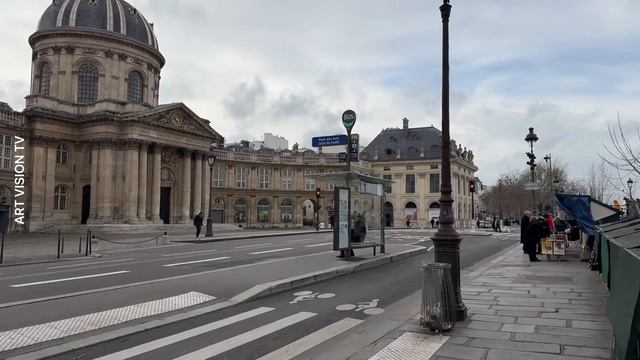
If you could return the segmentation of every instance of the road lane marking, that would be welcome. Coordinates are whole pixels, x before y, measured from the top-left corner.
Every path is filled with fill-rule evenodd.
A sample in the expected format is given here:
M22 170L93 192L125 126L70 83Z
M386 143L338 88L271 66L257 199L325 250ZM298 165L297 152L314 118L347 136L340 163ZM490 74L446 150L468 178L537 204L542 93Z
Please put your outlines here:
M309 245L304 246L306 247L313 247L324 246L334 244L331 242L327 243L315 244Z
M273 243L264 243L262 244L258 244L250 245L240 246L234 247L237 249L249 248L253 247L257 247L270 245Z
M179 295L99 312L51 322L30 326L8 331L0 332L0 352L21 347L61 338L133 320L177 310L217 299L213 296L196 292L190 292Z
M198 350L179 357L173 360L205 360L265 336L287 327L308 319L317 315L317 314L309 312L300 312L295 314L241 334Z
M168 264L162 266L167 267L171 267L175 266L191 264L207 262L216 261L221 260L228 259L231 257L217 257L219 258L204 259L178 263Z
M214 252L218 251L216 250L218 249L214 249L210 250L204 250L188 252L180 253L169 254L161 255L164 257L173 256L184 255L201 253Z
M282 248L280 249L269 250L263 251L249 253L252 255L255 255L268 253L284 251L292 250L294 248Z
M60 266L49 267L46 269L54 269L65 268L81 266L90 265L91 265L120 262L132 260L135 260L135 258L126 258L128 259L123 259L106 261L102 261L87 263L76 264Z
M350 329L365 321L363 320L348 318L344 318L300 339L266 355L259 358L258 360L274 360L291 359L316 346Z
M285 243L290 243L301 242L308 241L312 241L315 239L311 239L309 238L307 239L303 239L293 240L285 241Z
M12 287L17 288L38 285L53 283L69 281L82 279L89 278L101 277L120 274L131 272L129 271L117 271L113 272L96 274L81 276L66 278L56 279L36 282L10 285Z
M229 325L272 311L275 308L261 307L223 319L204 325L175 334L143 344L101 357L94 360L123 360L173 344Z
M122 289L132 287L182 279L198 276L206 275L219 272L229 271L256 266L299 259L302 258L329 254L335 252L331 251L323 251L314 253L301 255L290 257L270 259L254 263L238 265L230 267L203 271L199 272L148 280L143 281L87 290L44 297L27 299L4 303L0 303L0 309L28 304L79 296L96 293Z
M429 252L435 247L433 246L432 246L428 248L427 251L428 252Z

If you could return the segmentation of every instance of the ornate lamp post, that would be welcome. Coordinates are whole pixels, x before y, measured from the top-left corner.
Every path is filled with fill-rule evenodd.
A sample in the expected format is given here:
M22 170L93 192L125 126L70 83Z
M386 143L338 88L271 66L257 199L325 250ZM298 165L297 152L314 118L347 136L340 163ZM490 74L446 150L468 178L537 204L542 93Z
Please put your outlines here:
M533 151L533 147L534 143L538 141L538 136L533 132L534 128L530 126L528 135L526 135L525 140L530 146L531 151L526 153L530 161L526 163L530 166L531 174L531 178L532 184L535 183L535 167L537 166L535 163L535 156ZM535 210L536 208L535 190L532 188L532 210Z
M216 157L213 151L214 151L216 145L212 144L210 151L207 157L207 161L210 168L210 181L209 188L210 186L209 206L206 229L205 237L213 237L213 228L212 209L213 201L212 203L213 195L213 167L215 163Z
M442 173L441 196L439 201L441 206L439 220L440 226L432 239L435 247L435 262L451 264L452 278L454 287L456 306L456 321L463 321L467 316L467 309L462 300L460 282L460 243L462 239L454 228L455 217L452 208L453 200L452 196L450 156L451 158L450 141L449 98L449 51L448 24L452 6L449 4L449 0L443 0L443 4L439 7L443 25L442 92Z
M633 181L630 177L627 181L627 184L629 188L629 198L632 202L633 201L632 190L632 186L634 182Z

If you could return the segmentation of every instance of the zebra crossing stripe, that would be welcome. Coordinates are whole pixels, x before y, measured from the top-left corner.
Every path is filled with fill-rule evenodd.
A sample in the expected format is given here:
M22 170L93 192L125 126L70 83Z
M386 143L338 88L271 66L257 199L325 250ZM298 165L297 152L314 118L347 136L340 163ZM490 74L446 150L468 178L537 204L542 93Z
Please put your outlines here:
M346 331L363 322L364 320L349 318L344 318L300 339L285 346L258 359L259 360L280 360L291 359L316 346Z
M230 350L277 331L307 319L317 315L317 314L309 312L300 312L295 314L241 334L198 350L175 359L173 360L205 360Z
M94 360L123 360L173 344L223 327L266 313L271 311L275 308L264 307L260 307L255 309L207 324L172 335L117 352Z

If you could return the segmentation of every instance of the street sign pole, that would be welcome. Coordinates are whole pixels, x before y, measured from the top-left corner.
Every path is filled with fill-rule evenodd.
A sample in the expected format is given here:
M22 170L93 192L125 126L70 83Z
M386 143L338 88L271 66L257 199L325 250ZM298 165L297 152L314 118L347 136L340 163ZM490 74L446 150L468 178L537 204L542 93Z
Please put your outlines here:
M347 169L346 186L350 191L351 179L351 150L352 144L351 133L352 129L355 124L356 120L356 113L352 110L346 110L342 115L342 121L347 133L348 140L347 141ZM349 245L345 255L345 260L350 260L351 256L351 241L350 243L351 235L351 193L349 190L348 212L347 222L349 238Z

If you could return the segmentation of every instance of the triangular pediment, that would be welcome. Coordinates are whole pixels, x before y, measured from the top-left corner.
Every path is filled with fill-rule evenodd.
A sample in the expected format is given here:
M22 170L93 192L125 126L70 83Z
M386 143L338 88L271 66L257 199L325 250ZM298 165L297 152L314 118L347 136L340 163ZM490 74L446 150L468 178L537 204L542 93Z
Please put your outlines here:
M169 128L176 130L213 138L222 138L222 136L210 126L208 121L199 117L183 103L177 103L173 104L161 105L155 108L133 115L131 119L140 120L158 126Z

